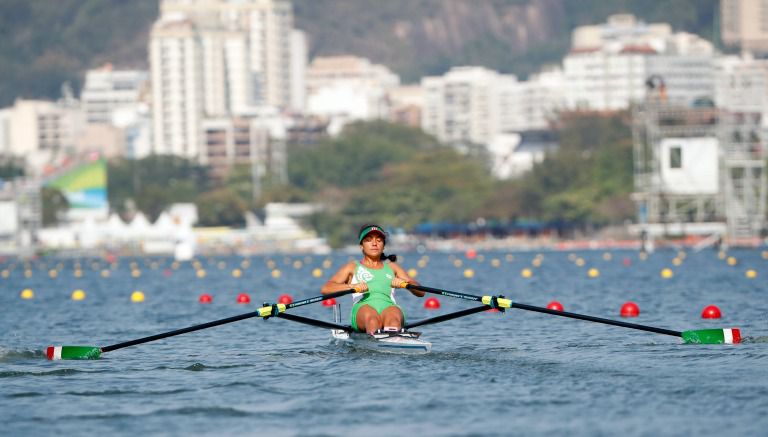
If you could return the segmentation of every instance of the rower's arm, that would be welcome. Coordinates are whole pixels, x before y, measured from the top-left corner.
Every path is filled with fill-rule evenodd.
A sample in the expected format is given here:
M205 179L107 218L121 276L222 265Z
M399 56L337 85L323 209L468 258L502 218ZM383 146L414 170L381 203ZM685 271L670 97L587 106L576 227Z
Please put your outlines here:
M349 282L354 272L354 263L348 263L341 268L322 286L321 291L322 294L327 294L350 289L351 288Z
M404 288L401 284L402 280L409 284L420 285L420 283L414 279L410 277L404 269L396 263L392 262L394 263L390 263L392 269L395 274L396 279L392 281L392 286L398 288ZM425 294L425 292L417 290L409 290L412 294L418 297L423 297Z

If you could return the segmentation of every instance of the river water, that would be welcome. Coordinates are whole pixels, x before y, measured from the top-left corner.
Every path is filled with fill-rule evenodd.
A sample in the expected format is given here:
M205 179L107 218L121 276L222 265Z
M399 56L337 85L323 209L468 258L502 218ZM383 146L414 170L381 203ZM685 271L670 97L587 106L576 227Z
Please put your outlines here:
M645 259L633 251L533 252L485 252L470 260L463 254L404 254L403 267L416 269L423 285L476 294L503 294L515 301L539 307L558 299L568 311L619 320L620 305L630 300L640 305L640 317L626 321L676 330L741 327L743 345L683 345L680 338L519 310L502 313L481 313L420 329L434 347L429 355L405 356L359 350L330 343L328 331L281 319L251 319L114 351L95 361L47 361L44 352L47 345L107 345L244 313L287 292L296 300L318 295L321 284L350 255L199 258L198 266L160 258L121 258L113 266L100 259L41 259L27 263L7 258L0 266L0 425L3 435L88 434L143 435L510 435L765 435L768 423L768 254L761 250L730 250L726 253L659 250ZM400 290L398 297L410 321L475 305L442 296L440 310L424 310L423 301ZM331 320L331 309L317 303L292 310L295 315ZM720 320L701 319L701 310L714 303L724 314ZM145 294L144 303L131 303L130 294L138 290ZM251 305L236 304L237 294L250 293ZM210 306L197 303L201 292L214 296ZM69 298L75 288L87 293L81 302ZM21 290L32 289L34 299L20 299ZM673 270L671 279L659 275L664 267ZM350 297L340 298L346 315ZM311 274L317 268L324 269L321 278ZM532 270L529 279L520 274L525 268ZM600 275L588 276L593 267Z

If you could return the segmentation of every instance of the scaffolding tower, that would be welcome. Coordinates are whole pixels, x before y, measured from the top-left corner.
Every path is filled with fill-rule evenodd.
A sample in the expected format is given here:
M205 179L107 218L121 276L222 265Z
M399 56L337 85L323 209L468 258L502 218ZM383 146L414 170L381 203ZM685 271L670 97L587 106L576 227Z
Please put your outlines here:
M766 151L760 113L741 113L731 112L709 105L686 107L669 104L664 97L663 89L658 93L651 86L646 100L633 108L634 200L637 204L638 224L642 237L696 235L709 235L734 241L758 237L766 231ZM678 193L665 179L671 161L675 160L662 145L668 139L683 141L687 139L710 139L716 146L716 189L709 192ZM687 151L697 153L695 146Z

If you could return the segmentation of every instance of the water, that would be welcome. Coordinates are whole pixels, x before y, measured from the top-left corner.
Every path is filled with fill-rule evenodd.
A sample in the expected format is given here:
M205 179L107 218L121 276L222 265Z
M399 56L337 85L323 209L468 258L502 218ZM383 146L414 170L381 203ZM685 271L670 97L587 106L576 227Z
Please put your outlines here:
M402 356L356 350L330 343L327 331L279 319L251 319L107 353L98 361L47 361L43 355L46 345L107 345L243 313L286 292L299 299L317 295L322 282L349 257L332 255L333 266L316 279L311 273L326 257L253 257L244 269L237 257L200 259L207 276L199 279L189 262L173 270L168 259L121 259L106 279L99 272L109 266L102 260L62 260L50 258L30 263L31 277L25 277L23 263L8 259L0 267L10 275L0 280L0 422L5 435L79 434L258 435L352 435L357 434L504 435L764 435L768 420L768 309L767 290L768 262L759 250L731 250L738 263L731 267L713 251L689 252L680 266L672 265L678 251L656 251L644 262L635 252L612 251L607 261L604 252L544 252L540 267L532 266L536 253L485 253L470 261L460 254L432 254L417 278L425 285L476 294L502 293L516 301L539 306L558 299L568 311L616 319L622 302L637 301L642 314L632 322L677 330L738 326L746 338L743 345L684 345L674 337L517 310L504 314L482 313L420 329L433 344L433 352L423 356ZM421 308L422 301L400 291L399 300L411 321L437 314ZM332 310L317 304L294 309L295 314L330 320ZM701 320L700 311L708 304L718 304L724 316L719 320ZM468 307L474 303L441 297L440 313ZM143 290L147 301L138 305L129 301L133 290ZM413 269L422 255L405 253L404 266ZM88 298L77 303L69 298L73 289L84 289ZM197 304L197 297L204 292L214 296L213 305ZM251 305L235 304L239 292L251 294ZM273 279L267 263L271 258L283 274ZM18 298L24 287L35 291L33 301ZM663 267L673 268L674 278L662 279L659 273ZM600 277L588 278L587 268L599 268ZM82 278L73 277L75 262L82 266ZM520 276L525 267L534 271L531 279ZM758 272L756 280L745 277L748 268ZM475 270L473 279L463 277L466 267ZM142 275L131 277L131 261ZM240 279L231 274L235 267L243 269Z

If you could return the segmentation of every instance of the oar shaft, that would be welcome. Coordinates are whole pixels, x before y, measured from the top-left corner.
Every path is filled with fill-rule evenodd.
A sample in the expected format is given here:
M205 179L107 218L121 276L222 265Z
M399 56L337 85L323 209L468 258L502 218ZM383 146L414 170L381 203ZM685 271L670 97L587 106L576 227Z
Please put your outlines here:
M251 312L236 316L205 323L184 328L168 332L119 343L101 348L102 352L107 352L135 345L162 339L204 329L259 316L259 312Z
M119 343L100 348L102 352L107 352L135 345L162 339L183 334L213 327L246 319L256 317L265 317L263 309L269 311L269 307L264 307L259 310L223 319L192 326L168 332ZM337 292L321 295L295 302L285 305L285 309L293 308L318 302L352 293L355 289L349 289Z
M682 332L666 329L607 319L603 318L556 310L524 304L512 302L506 299L499 299L499 303L504 302L508 303L510 308L514 308L543 313L564 317L577 319L616 326L673 336L682 337ZM412 284L408 284L405 288L418 290L435 294L467 300L476 301L486 303L483 296L474 295L452 291L439 289Z
M469 315L484 311L491 309L491 307L487 305L483 305L481 306L467 309L434 317L411 323L405 325L404 328L409 329L416 327L425 325L438 323Z
M546 308L517 303L512 303L511 307L514 308L543 313L564 317L623 327L633 329L680 337L682 336L682 332L667 329L648 326L597 317L562 311L553 310Z

